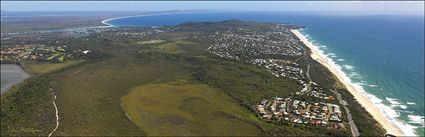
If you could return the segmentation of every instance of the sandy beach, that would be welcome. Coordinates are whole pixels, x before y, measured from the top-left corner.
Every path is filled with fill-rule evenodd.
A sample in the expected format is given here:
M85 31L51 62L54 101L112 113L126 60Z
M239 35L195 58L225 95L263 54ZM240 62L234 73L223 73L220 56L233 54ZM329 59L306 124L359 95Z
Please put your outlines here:
M111 27L115 25L113 25L108 23L107 22L112 20L125 18L136 17L152 16L161 15L167 15L181 13L187 13L191 11L179 11L181 12L177 12L163 13L149 13L141 15L137 15L125 16L117 17L106 19L100 22L103 24Z
M329 69L338 79L340 81L345 85L347 89L364 108L365 108L384 129L386 129L387 133L392 134L398 136L406 136L400 128L399 128L385 116L384 112L380 111L380 110L368 97L363 94L357 89L355 88L353 84L349 82L346 78L344 78L343 72L339 69L333 64L329 62L327 57L320 52L319 51L306 37L299 32L299 30L291 30L307 47L311 49L312 52L311 57L319 62Z

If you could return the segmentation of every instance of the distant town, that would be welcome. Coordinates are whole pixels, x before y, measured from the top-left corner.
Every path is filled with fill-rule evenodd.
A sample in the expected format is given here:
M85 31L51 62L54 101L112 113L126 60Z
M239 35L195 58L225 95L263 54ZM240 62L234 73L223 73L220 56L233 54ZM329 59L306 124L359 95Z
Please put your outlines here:
M79 49L75 51L70 51L69 47L65 45L63 46L49 46L42 44L27 44L25 45L17 45L14 47L2 48L0 52L1 52L1 56L0 57L1 63L18 63L22 61L46 61L54 63L60 63L68 60L72 60L81 55L89 54L92 51L88 50L83 50Z
M213 44L208 48L208 52L224 58L237 60L266 68L271 74L277 77L288 78L298 82L300 86L301 91L293 91L290 96L283 97L265 98L255 106L258 116L267 121L279 124L287 124L299 126L318 126L334 128L335 129L346 128L342 119L344 117L337 99L331 91L327 91L311 79L309 74L310 68L309 64L303 68L297 61L301 60L308 55L308 51L290 31L291 28L294 29L298 27L287 24L275 24L266 29L259 29L255 27L249 28L237 28L214 32L206 34L196 34L191 37L198 39L205 39L212 40ZM239 22L230 20L228 23L236 24Z

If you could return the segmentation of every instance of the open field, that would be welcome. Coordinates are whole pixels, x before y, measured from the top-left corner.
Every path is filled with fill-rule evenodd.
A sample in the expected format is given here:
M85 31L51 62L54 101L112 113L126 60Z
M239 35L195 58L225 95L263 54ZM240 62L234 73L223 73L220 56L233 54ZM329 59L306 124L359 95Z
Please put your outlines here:
M147 41L141 41L136 43L144 45L147 44L157 44L165 42L164 40L149 40Z
M148 52L164 52L174 54L179 54L202 53L202 51L205 51L206 47L202 46L205 44L192 41L185 39L175 39L167 41L161 40L154 40L137 42L137 44L145 46L144 49Z
M244 110L232 99L225 94L209 87L203 84L192 84L182 80L165 83L144 85L133 88L130 93L122 98L122 105L129 115L132 121L136 123L141 129L145 131L147 135L157 136L180 135L186 136L189 135L223 135L227 136L254 135L260 135L261 133L258 128L246 121L257 120L253 115L251 115Z
M181 76L176 72L183 71L170 64L158 63L147 64L141 63L142 64L132 63L135 61L115 59L111 59L104 62L100 62L86 66L65 71L57 76L54 88L58 89L57 98L57 104L60 113L61 125L54 135L140 135L144 133L139 128L128 119L120 105L120 98L129 92L131 88L137 85L174 78Z

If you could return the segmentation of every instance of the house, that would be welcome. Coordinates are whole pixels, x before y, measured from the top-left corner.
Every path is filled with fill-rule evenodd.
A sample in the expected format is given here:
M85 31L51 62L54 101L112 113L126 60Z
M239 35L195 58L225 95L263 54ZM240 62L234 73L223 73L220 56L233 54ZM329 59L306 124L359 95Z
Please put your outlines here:
M283 98L277 97L275 97L275 100L279 101L283 100Z
M329 121L341 122L341 120L338 115L333 115L329 117Z
M92 53L91 52L91 50L85 50L81 52L84 54Z
M322 110L327 111L328 111L328 110L327 106L323 106L322 109Z
M327 126L328 123L325 121L323 121L321 122L322 126Z
M299 115L301 114L299 110L295 110L294 113L294 114Z
M320 115L315 116L315 120L323 120L323 115L320 114Z

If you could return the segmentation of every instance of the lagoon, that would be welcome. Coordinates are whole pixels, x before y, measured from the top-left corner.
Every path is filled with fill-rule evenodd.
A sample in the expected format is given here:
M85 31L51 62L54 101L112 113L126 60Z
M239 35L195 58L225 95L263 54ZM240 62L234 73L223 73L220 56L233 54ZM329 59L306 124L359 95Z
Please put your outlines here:
M22 82L26 79L30 77L30 74L26 72L23 68L18 65L12 64L2 64L1 67L1 94L5 93L8 89L10 89L13 85L18 84Z

